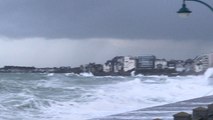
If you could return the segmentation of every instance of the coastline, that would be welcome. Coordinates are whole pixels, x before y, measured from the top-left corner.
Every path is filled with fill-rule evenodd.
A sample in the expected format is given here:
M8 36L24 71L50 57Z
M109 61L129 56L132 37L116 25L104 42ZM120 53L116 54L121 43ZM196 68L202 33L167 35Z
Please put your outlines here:
M77 74L86 73L90 73L95 76L129 76L142 75L146 76L153 75L158 75L175 76L179 76L196 75L201 75L205 73L205 71L198 72L190 71L186 71L178 72L173 69L153 69L137 70L133 69L126 72L122 71L116 72L108 72L100 71L86 72L80 68L62 67L56 68L58 67L50 68L43 68L27 67L11 66L7 66L3 68L0 68L0 73L72 73Z

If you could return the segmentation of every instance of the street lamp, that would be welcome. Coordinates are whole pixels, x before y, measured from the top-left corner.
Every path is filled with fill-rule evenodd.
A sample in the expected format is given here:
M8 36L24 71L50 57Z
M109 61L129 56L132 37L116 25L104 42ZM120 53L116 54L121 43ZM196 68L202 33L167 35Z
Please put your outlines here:
M188 17L189 16L191 12L186 6L185 2L188 1L193 1L198 2L206 6L207 7L213 12L213 7L212 7L206 3L202 1L198 0L183 0L182 8L181 8L176 12L180 15L178 16L184 17Z

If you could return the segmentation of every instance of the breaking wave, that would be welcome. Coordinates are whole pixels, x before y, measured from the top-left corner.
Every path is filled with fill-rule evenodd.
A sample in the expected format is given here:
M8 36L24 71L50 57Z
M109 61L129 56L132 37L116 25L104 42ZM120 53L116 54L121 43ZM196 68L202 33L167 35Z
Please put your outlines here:
M32 120L68 120L66 119L82 120L100 117L148 107L170 103L182 100L194 98L213 94L212 84L208 84L211 79L209 79L213 72L210 68L204 75L196 76L179 76L175 77L161 76L145 76L141 75L137 76L125 77L120 76L116 77L111 76L101 77L92 76L91 74L82 74L79 76L72 73L68 74L55 74L51 75L45 74L1 74L0 83L0 114L1 112L0 119L4 119L13 120L13 119Z

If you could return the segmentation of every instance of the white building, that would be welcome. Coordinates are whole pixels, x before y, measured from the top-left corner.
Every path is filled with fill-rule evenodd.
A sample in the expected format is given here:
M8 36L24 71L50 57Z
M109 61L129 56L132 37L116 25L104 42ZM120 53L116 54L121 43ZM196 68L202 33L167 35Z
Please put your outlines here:
M184 61L180 60L178 60L177 59L176 64L175 70L178 72L183 72L185 69L184 65Z
M196 72L198 72L206 70L211 67L213 67L213 53L209 53L211 54L206 54L196 57L194 61L195 61L194 68Z
M195 64L194 68L195 72L202 72L204 70L203 65L199 64Z
M121 72L126 72L135 68L136 66L136 62L135 58L131 57L121 56L117 56L113 58L113 59L106 62L103 67L104 72L116 72L114 73Z
M124 64L123 68L125 69L122 69L126 72L135 68L136 66L136 62L135 58L131 57L124 57Z
M109 65L104 64L103 67L103 71L106 72L110 72L111 68Z
M167 61L164 59L156 59L155 62L155 69L163 69L167 68Z

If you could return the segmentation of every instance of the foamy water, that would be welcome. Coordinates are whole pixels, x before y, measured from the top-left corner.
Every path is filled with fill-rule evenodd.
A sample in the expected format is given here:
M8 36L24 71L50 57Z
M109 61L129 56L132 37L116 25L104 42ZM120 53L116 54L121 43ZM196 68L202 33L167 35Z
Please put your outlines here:
M176 77L160 76L143 76L143 75L127 77L118 76L118 77L109 76L103 77L97 77L84 73L80 75L76 75L71 73L67 74L0 74L0 119L15 120L63 120L83 120L105 116L153 106L165 104L188 99L209 95L213 95L213 88L211 76L213 72L210 68L204 75L196 76L186 76L184 77L180 76Z

